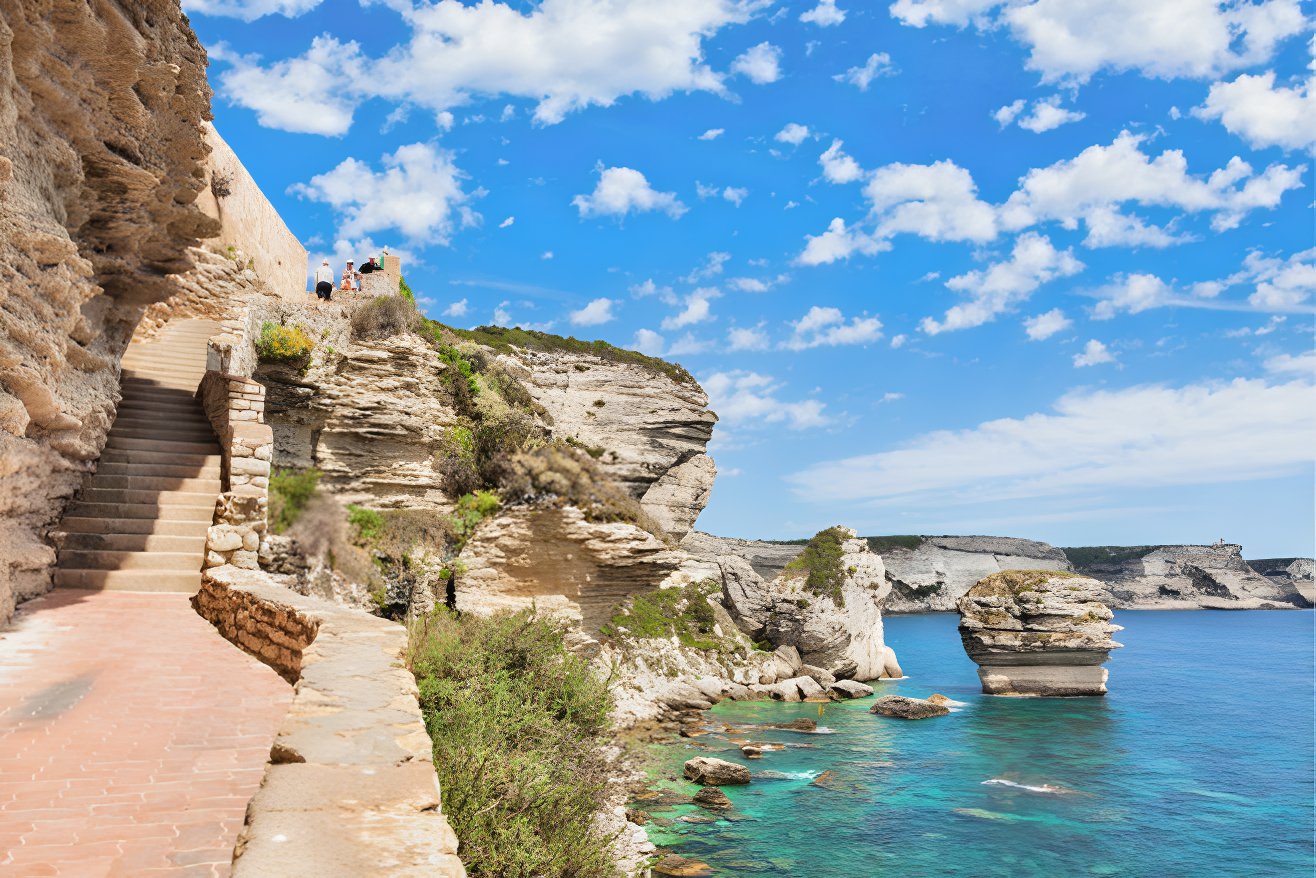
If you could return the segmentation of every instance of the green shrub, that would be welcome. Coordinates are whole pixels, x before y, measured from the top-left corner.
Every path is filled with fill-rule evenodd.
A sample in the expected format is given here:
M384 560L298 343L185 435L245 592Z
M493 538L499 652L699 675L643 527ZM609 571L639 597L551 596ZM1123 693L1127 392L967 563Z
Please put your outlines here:
M456 507L450 518L451 529L460 545L464 545L476 528L483 520L497 511L500 506L500 500L497 494L491 491L479 491L461 496L458 501Z
M554 441L533 450L513 455L503 460L496 473L497 485L504 498L511 503L553 500L580 508L588 520L596 522L620 521L635 524L661 537L662 531L643 510L637 500L603 473L587 452L581 451L564 441Z
M290 327L270 321L263 321L261 329L261 333L255 344L258 357L262 362L273 362L305 365L315 347L315 342L301 326Z
M607 682L596 678L584 660L565 649L563 624L528 611L484 617L455 615L443 609L411 626L407 665L417 679L421 707L433 745L433 758L440 782L443 811L461 842L461 857L472 878L604 878L615 874L609 840L593 821L605 802L609 776L603 752L610 739L608 715L611 705Z
M872 552L879 554L900 549L916 550L922 545L923 537L911 535L891 535L889 536L872 536L864 538Z
M379 512L359 505L349 504L347 508L348 516L348 522L354 530L355 538L361 542L372 542L380 536L384 529L384 518Z
M273 470L269 480L269 517L271 530L277 534L281 534L296 521L315 492L322 474L320 470L313 468L300 471L286 468Z
M351 322L352 337L356 339L384 338L411 332L417 328L421 319L414 300L400 295L377 296L358 306L352 313Z
M707 597L720 590L720 585L711 579L681 587L661 588L632 597L622 611L613 616L610 622L602 627L601 632L607 636L619 639L669 638L675 635L683 646L706 650L718 649L725 646L714 632L716 617Z
M844 541L849 537L847 531L840 527L833 527L821 531L808 541L800 555L785 566L786 573L801 573L805 575L805 589L813 594L830 597L837 606L844 607L844 599L842 589L846 575L841 565Z
M1153 545L1145 546L1113 546L1067 547L1061 549L1071 564L1077 569L1103 564L1116 564L1140 558L1162 547Z
M404 276L399 276L399 294L414 303L415 301L415 296Z

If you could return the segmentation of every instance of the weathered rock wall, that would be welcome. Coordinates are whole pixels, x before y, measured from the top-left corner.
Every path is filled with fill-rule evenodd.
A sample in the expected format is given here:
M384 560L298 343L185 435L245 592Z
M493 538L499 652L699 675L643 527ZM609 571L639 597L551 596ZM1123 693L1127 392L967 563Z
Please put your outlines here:
M1247 563L1254 571L1270 580L1284 593L1295 592L1305 599L1308 604L1316 603L1316 564L1309 558L1253 559Z
M882 548L882 555L893 590L883 609L891 613L954 611L957 603L976 582L992 574L1007 570L1071 570L1070 563L1061 550L1044 543L1017 538L977 536L925 536L915 550L898 546Z
M41 539L98 455L115 410L119 360L144 307L175 292L170 276L193 268L187 250L217 232L217 223L194 205L205 182L206 145L201 125L210 113L204 53L175 0L11 0L0 5L0 205L0 624L8 619L16 602L48 589L54 554Z
M693 530L682 542L682 547L696 558L711 560L727 555L735 555L747 561L758 576L769 581L779 575L787 564L798 556L804 547L802 543L782 543L721 537Z
M1277 582L1259 574L1242 559L1242 547L1234 543L1208 546L1184 545L1151 547L1146 553L1127 558L1116 556L1115 560L1086 562L1075 566L1076 570L1102 582L1110 595L1109 605L1118 608L1173 609L1209 608L1218 609L1251 609L1290 608L1310 605L1291 583Z

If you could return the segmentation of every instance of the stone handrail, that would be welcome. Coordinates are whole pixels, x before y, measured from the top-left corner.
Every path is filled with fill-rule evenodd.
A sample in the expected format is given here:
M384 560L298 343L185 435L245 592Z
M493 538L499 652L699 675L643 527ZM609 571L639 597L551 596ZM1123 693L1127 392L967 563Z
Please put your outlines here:
M293 702L276 735L261 788L248 805L246 820L234 852L232 878L370 878L464 878L466 873L457 855L457 840L442 812L438 781L432 761L432 746L420 711L414 677L401 665L408 635L401 625L286 590L258 572L223 566L206 571L193 605L224 637L267 664L295 685Z

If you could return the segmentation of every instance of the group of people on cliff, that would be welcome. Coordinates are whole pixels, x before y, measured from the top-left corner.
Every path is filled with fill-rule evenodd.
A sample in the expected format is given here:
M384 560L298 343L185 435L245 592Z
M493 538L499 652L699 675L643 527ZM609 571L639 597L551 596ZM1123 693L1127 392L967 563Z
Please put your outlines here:
M347 260L338 286L339 290L348 292L360 289L361 276L384 270L383 266L379 264L375 255L371 255L359 269L355 268L354 260ZM315 272L315 291L318 301L331 301L335 285L335 274L326 256Z

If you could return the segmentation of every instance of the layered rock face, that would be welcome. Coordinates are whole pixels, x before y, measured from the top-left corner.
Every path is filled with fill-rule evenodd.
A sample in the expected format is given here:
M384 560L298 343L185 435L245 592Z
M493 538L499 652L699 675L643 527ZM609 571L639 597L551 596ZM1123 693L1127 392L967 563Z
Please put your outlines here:
M711 562L725 556L734 556L744 559L763 580L771 580L780 574L787 564L798 556L804 547L803 542L788 543L720 537L698 531L692 531L682 541L682 548L696 558Z
M0 624L8 619L16 602L48 589L54 553L42 540L102 447L117 401L118 363L144 307L174 293L170 277L193 267L187 251L219 228L193 204L206 182L206 146L201 125L210 112L204 53L175 0L106 0L92 4L70 0L26 0L0 4L0 155Z
M1061 550L1042 542L1004 537L974 536L921 536L916 548L895 544L881 546L880 550L892 588L884 609L891 613L954 611L958 601L973 585L986 576L1006 570L1027 569L1070 570L1070 564Z
M1097 580L1061 572L1041 571L1007 571L989 576L973 586L957 605L961 614L960 633L967 654L978 665L984 693L998 695L1071 696L1106 695L1107 670L1103 667L1110 650L1121 646L1110 637L1121 628L1110 623L1113 615L1102 601L1107 592Z
M1285 594L1295 593L1302 597L1309 605L1316 602L1316 573L1316 565L1311 558L1279 558L1247 561L1248 566L1268 579Z
M707 394L694 382L681 382L642 366L571 352L518 351L502 358L520 365L516 373L535 400L548 411L556 437L571 437L600 453L597 459L606 474L638 499L647 513L675 540L683 539L708 501L717 469L705 450L717 418L708 408Z
M1116 550L1103 557L1078 556L1078 550L1068 550L1081 559L1074 569L1103 583L1109 594L1109 603L1116 607L1134 607L1152 609L1276 609L1310 605L1293 583L1273 580L1259 574L1243 560L1241 545L1219 544L1211 546L1163 546Z

